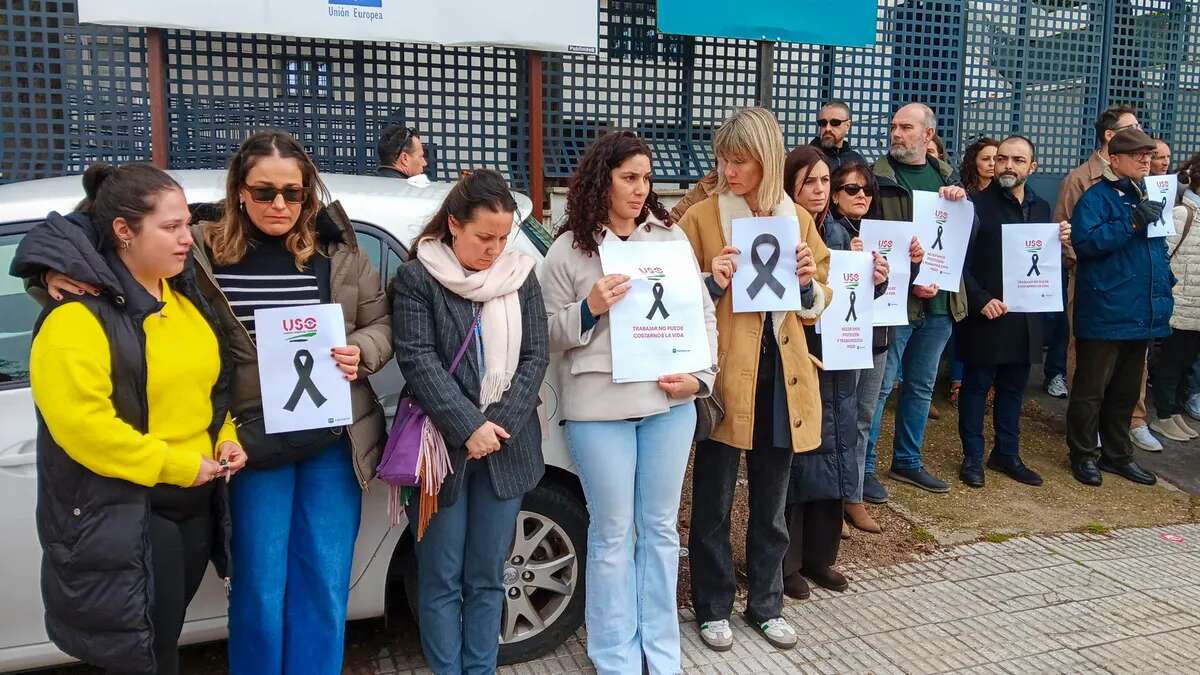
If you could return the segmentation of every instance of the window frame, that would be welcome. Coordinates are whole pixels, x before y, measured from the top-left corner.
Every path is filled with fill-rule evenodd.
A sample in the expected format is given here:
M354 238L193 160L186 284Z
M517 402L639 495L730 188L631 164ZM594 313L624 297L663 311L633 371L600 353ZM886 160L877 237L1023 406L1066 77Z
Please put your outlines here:
M44 220L40 221L17 221L5 223L0 223L0 237L12 235L27 235L30 231ZM5 391L27 389L31 387L30 380L27 376L24 380L0 381L0 391ZM0 273L7 274L9 270L0 270ZM32 333L33 326L29 327Z

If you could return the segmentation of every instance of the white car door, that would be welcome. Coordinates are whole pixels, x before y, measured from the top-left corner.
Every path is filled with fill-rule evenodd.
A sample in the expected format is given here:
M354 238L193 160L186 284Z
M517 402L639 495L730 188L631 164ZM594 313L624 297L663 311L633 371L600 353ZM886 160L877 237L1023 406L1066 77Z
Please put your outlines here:
M40 590L40 570L41 550L37 539L35 514L36 500L36 421L29 382L29 351L33 326L41 308L25 293L23 282L7 275L8 270L21 238L29 225L0 225L0 531L5 542L5 554L0 557L0 577L5 583L4 604L7 611L0 625L0 655L13 648L30 647L47 641L42 619L42 602Z

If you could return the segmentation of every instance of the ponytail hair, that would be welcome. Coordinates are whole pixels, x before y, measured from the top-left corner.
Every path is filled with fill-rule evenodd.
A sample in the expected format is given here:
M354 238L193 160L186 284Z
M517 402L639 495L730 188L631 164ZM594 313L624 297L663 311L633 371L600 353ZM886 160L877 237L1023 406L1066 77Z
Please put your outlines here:
M472 219L478 209L486 208L496 213L516 213L517 205L503 176L495 170L487 169L477 169L460 179L451 189L444 199L440 207L416 238L414 248L426 239L436 239L448 245L451 243L451 231L449 225L449 220L452 215L461 225Z
M135 163L118 166L100 162L89 166L82 179L86 197L76 206L76 211L88 214L99 230L101 248L113 248L116 244L111 225L118 218L123 218L134 233L140 232L142 220L156 208L160 193L171 190L182 190L181 186L165 172L148 163Z

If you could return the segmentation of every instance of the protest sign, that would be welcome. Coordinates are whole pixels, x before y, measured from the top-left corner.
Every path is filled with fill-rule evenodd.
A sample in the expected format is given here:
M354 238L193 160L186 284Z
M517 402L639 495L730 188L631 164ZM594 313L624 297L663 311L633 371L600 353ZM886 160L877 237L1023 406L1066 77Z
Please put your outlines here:
M1010 312L1059 312L1063 310L1061 261L1062 247L1058 237L1059 227L1058 223L1002 224L1002 243L1003 301Z
M342 309L339 303L255 310L256 340L265 429L269 433L274 433L341 426L353 423L349 385L331 355L331 348L347 345Z
M1147 226L1146 236L1150 238L1163 237L1176 234L1173 217L1173 210L1179 185L1178 178L1173 174L1159 176L1149 176L1145 179L1147 187L1147 197L1150 201L1163 203L1164 207L1160 218L1154 223Z
M913 217L925 255L917 278L912 281L914 285L926 286L936 283L939 289L955 293L960 289L962 271L974 219L974 204L966 199L952 201L941 198L936 192L913 191Z
M866 252L877 252L887 260L890 268L887 291L874 301L873 320L875 326L888 326L907 325L909 321L907 307L911 277L909 250L912 238L917 235L914 223L899 221L887 221L863 219L860 226L860 235Z
M732 245L740 251L731 286L734 312L763 312L802 309L802 304L799 281L796 275L796 249L800 241L798 220L790 215L734 219L732 223Z
M829 285L832 290L832 300L820 316L820 334L824 371L853 370L873 367L872 326L874 288L873 279L874 264L870 252L830 251Z

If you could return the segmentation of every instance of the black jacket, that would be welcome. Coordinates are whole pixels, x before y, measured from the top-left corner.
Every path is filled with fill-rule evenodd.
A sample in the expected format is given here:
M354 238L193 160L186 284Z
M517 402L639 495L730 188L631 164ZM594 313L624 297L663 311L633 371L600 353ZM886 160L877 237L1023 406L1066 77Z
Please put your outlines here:
M406 181L410 176L391 166L378 166L375 171L375 175L381 177L387 177L398 178Z
M844 164L859 163L869 167L863 156L853 148L848 141L844 141L840 147L831 148L827 148L821 145L819 138L814 138L809 144L822 150L830 166L831 173L836 170Z
M445 440L453 472L446 477L438 497L441 508L453 505L461 492L467 454L464 443L486 421L491 421L508 431L511 437L503 442L500 450L484 457L496 496L502 500L520 496L537 485L544 473L541 424L537 411L540 389L549 361L549 330L540 286L532 270L518 292L521 310L522 336L518 364L510 386L499 401L480 411L479 402L482 366L472 344L452 377L447 370L473 322L473 303L444 288L417 259L401 264L393 283L393 335L396 359L411 394L417 399Z
M1003 299L1002 225L1006 223L1039 223L1052 222L1051 207L1026 184L1023 202L1018 203L1010 191L993 179L991 186L973 196L978 223L978 229L968 249L963 274L968 302L968 316L957 326L957 358L966 364L984 366L1008 364L1034 363L1040 360L1042 340L1040 315L1032 313L1008 313L991 321L980 313L991 299Z
M151 622L154 584L148 527L152 497L156 503L182 488L140 486L123 480L99 476L73 460L53 439L39 411L37 446L38 470L37 528L43 551L41 580L47 633L55 645L71 656L113 672L150 674L158 670L153 649L154 628ZM23 239L10 270L14 276L29 277L47 268L60 270L77 280L91 284L102 290L100 297L67 297L63 302L82 302L96 315L109 340L112 361L114 406L120 418L144 434L148 428L144 318L162 306L136 282L113 252L98 252L91 234L96 232L85 214L51 215ZM231 528L225 482L217 481L211 492L214 512L213 562L228 580L228 546ZM220 375L213 391L213 417L209 430L214 444L229 407L230 370L223 354ZM168 282L174 291L189 299L216 329L211 309L197 289L190 258L183 273ZM35 325L35 336L47 316L59 303L49 304Z

